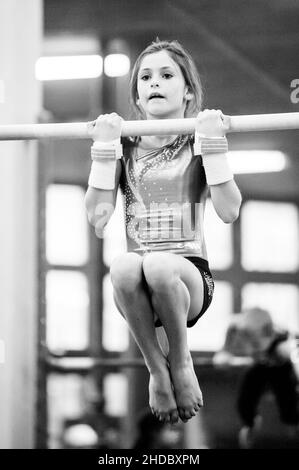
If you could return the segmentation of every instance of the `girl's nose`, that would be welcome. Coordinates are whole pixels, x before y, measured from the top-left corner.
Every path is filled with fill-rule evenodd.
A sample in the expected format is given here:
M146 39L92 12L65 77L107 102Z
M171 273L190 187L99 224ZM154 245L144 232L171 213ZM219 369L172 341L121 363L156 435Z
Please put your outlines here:
M151 87L158 87L159 85L159 81L158 79L153 77L151 83Z

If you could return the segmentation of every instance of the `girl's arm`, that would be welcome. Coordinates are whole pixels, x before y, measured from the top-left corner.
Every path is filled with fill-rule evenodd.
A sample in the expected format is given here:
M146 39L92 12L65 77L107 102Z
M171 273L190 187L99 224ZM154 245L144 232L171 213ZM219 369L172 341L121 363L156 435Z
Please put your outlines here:
M241 194L235 182L227 160L227 142L225 138L224 139L226 126L222 112L218 110L206 110L199 113L197 117L197 126L195 138L196 140L196 145L201 145L199 152L202 156L207 178L207 183L209 184L212 202L218 216L226 223L233 223L238 217L242 199Z
M92 158L92 165L89 177L89 186L85 196L85 205L89 222L95 227L96 234L99 238L103 238L103 231L113 213L115 207L118 187L121 173L121 163L119 159L122 153L122 148L120 143L121 125L122 118L115 113L108 115L101 115L94 123L90 123L89 134L93 139L94 143L91 150Z
M223 222L227 223L231 223L235 221L238 217L242 199L241 194L236 184L234 178L224 183L210 186L211 199L216 212Z
M84 202L87 213L88 220L91 225L95 227L95 232L98 238L103 238L103 231L114 211L116 203L117 191L119 185L119 181L121 173L121 164L119 160L117 162L115 178L115 186L113 190L108 190L96 188L89 186L86 193Z

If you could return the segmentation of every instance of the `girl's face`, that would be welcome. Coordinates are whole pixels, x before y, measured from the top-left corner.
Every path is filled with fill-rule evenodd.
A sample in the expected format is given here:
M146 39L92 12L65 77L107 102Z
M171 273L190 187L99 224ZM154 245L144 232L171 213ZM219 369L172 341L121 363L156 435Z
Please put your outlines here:
M192 98L189 92L179 65L170 57L170 55L164 50L147 55L144 57L140 65L137 80L137 87L138 97L137 104L145 114L147 119L183 118L187 100Z

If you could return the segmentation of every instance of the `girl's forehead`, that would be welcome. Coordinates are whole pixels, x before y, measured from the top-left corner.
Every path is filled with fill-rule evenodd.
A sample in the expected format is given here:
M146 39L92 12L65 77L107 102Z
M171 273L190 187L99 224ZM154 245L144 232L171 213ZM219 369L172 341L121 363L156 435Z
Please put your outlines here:
M177 70L181 70L180 69L178 65L165 50L160 51L156 52L146 55L142 60L140 66L140 70L145 69L158 69L166 67L170 67Z

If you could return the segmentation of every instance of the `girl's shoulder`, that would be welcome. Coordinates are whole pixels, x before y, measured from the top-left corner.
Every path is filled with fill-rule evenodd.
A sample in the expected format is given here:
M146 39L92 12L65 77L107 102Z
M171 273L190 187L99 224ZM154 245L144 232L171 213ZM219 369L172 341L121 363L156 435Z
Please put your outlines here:
M134 151L135 151L137 144L137 138L135 137L121 137L121 143L123 147L123 160L126 161L132 156Z
M121 144L122 144L124 148L129 148L136 147L136 146L138 143L138 137L121 137Z
M136 137L121 137L121 143L123 147L123 155L125 159L125 160L131 156L135 148L136 150L136 148L138 144L138 138Z

